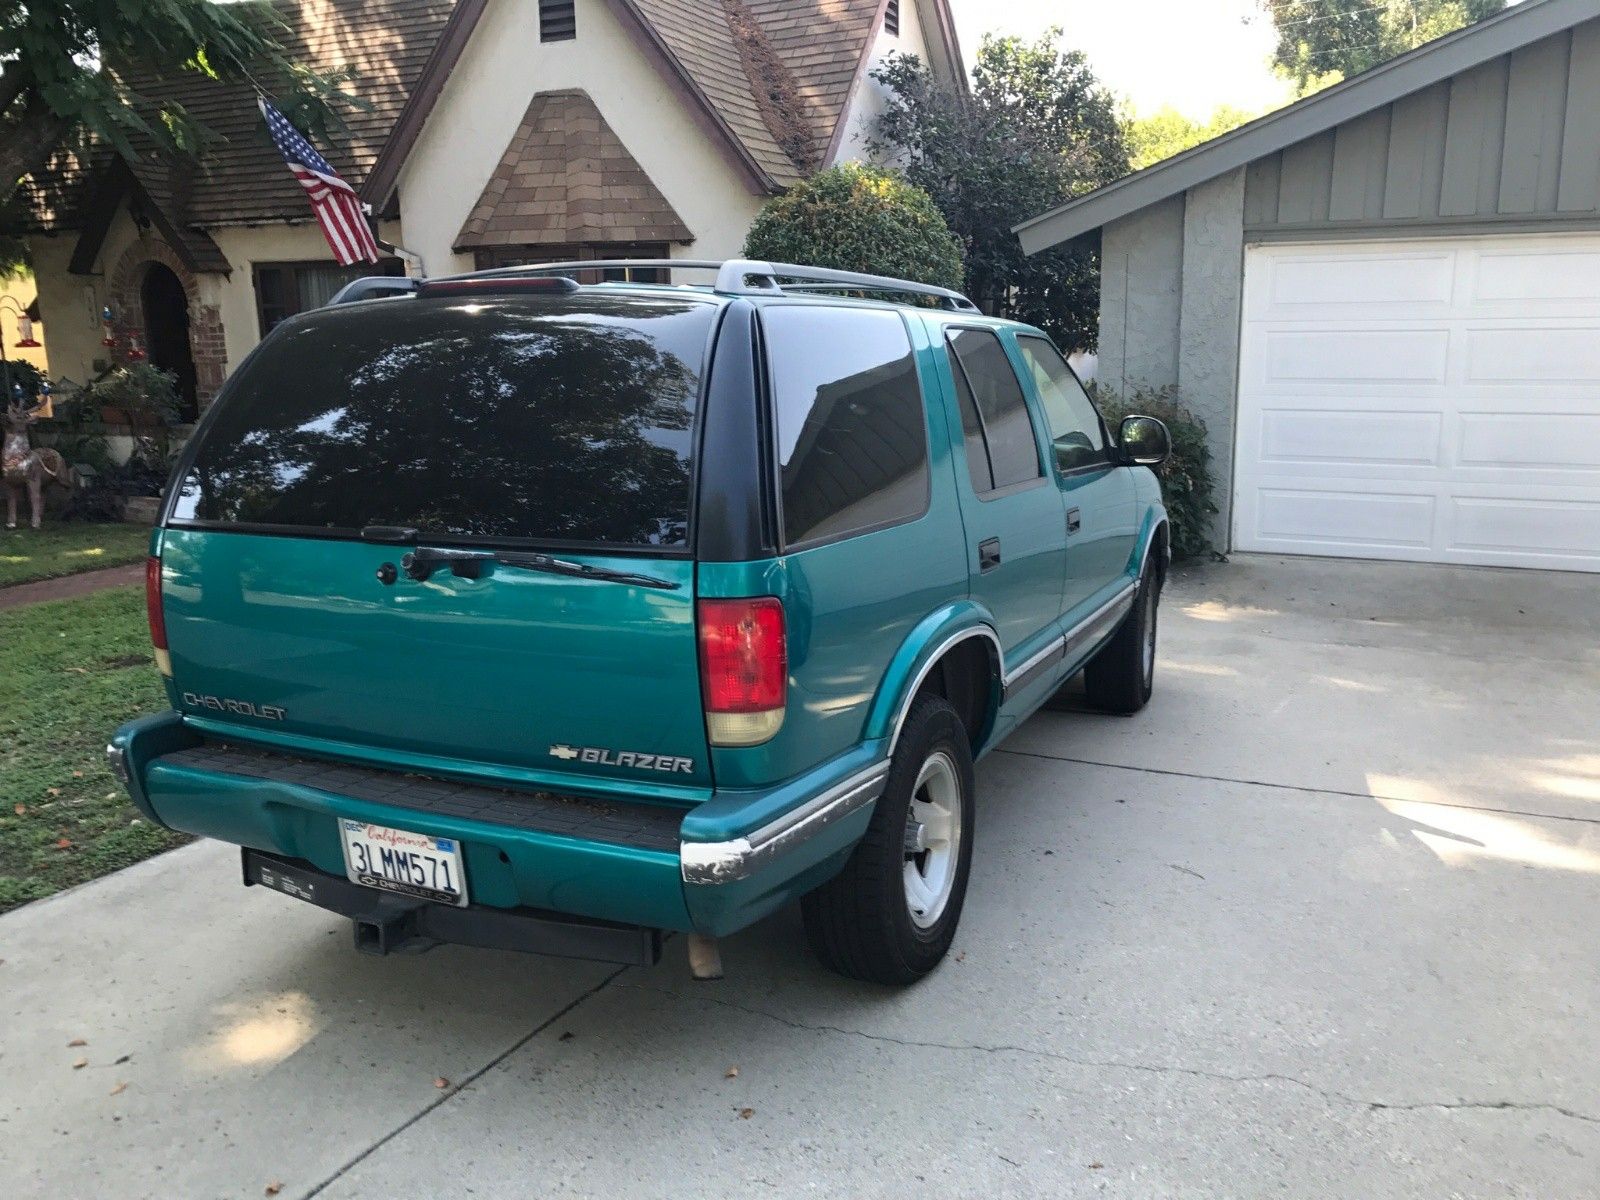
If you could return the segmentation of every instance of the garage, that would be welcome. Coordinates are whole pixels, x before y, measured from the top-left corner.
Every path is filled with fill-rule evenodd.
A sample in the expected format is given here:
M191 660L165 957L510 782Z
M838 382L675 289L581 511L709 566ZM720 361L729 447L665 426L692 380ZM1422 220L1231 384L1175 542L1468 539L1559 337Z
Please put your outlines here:
M1600 571L1600 235L1251 246L1246 251L1232 544L1238 550Z
M1595 0L1528 0L1058 207L1016 227L1027 254L1073 245L1098 250L1100 285L1097 386L1134 407L1142 396L1175 403L1204 422L1215 515L1206 533L1215 550L1600 573L1600 9Z

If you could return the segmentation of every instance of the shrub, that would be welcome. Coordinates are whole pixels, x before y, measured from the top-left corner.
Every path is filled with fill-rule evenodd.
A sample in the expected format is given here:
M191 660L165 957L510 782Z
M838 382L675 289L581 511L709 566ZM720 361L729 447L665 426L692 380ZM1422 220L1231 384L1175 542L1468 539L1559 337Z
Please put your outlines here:
M743 248L747 257L893 276L951 288L962 287L963 263L961 247L929 195L896 173L848 162L820 172L767 203L754 222Z
M1113 432L1126 415L1154 416L1165 423L1171 436L1172 453L1165 463L1155 469L1171 524L1171 548L1174 558L1188 558L1205 554L1211 549L1211 519L1218 511L1213 501L1214 480L1212 476L1206 426L1201 419L1181 405L1175 388L1137 389L1123 396L1096 386L1095 399Z

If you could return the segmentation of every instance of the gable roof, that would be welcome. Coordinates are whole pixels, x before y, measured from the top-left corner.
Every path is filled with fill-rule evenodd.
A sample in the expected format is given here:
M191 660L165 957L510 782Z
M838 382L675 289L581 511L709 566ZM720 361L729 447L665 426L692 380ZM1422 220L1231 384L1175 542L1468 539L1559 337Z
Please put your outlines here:
M707 133L721 144L754 191L776 192L804 177L837 146L854 84L863 76L888 0L606 0L627 33L680 95ZM362 188L363 198L379 207L392 198L399 173L484 11L487 0L462 0ZM911 0L933 17L924 22L936 71L966 85L947 0Z
M690 231L621 143L586 93L576 89L536 94L507 149L459 233L455 251L499 245L664 241L691 241Z
M1438 39L1210 141L1077 198L1014 227L1026 253L1035 254L1091 232L1115 220L1159 202L1477 66L1597 17L1596 0L1525 0L1522 4Z
M110 188L131 186L150 209L181 254L198 250L205 259L207 238L199 227L310 219L305 197L264 132L249 83L222 83L191 72L167 77L126 69L120 73L130 90L151 100L177 100L219 140L209 146L202 162L175 162L151 151L129 164L127 176L112 167L119 160L102 148L88 165L66 150L57 154L45 179L28 181L27 192L34 227L49 230L86 228ZM345 127L317 140L319 150L342 175L357 183L369 171L447 21L454 0L275 0L273 6L286 27L274 32L290 59L324 71L349 66L356 77L353 86L371 110L342 109ZM223 269L219 252L213 263L196 269Z

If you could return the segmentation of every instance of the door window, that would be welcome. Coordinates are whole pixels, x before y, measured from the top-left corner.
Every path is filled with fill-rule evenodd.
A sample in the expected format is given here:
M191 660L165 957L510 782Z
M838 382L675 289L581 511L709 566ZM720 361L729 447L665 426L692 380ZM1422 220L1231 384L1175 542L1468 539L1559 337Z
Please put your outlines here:
M947 334L951 365L966 436L967 456L974 489L981 494L1039 478L1043 475L1033 429L1018 379L999 339L992 331L983 329L951 329Z
M1102 422L1084 388L1053 344L1040 336L1020 336L1016 341L1042 401L1058 467L1063 471L1107 464L1106 443Z
M785 542L788 547L880 528L916 518L928 509L929 485L926 417L910 343L902 318L893 312L792 305L769 306L762 315L776 419Z

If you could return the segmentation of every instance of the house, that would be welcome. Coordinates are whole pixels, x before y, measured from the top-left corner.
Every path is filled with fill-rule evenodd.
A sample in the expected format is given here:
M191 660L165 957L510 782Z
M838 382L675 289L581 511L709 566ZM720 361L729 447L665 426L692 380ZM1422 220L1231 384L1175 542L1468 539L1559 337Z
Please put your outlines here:
M1174 386L1208 425L1220 491L1217 542L1234 550L1600 571L1600 6L1593 0L1531 0L1031 220L1017 230L1028 253L1083 238L1099 242L1102 278L1098 380L1113 389Z
M108 358L141 353L178 375L190 416L205 406L225 377L279 319L323 302L349 278L380 272L440 274L506 264L598 258L732 258L763 202L820 167L864 155L864 139L884 101L870 66L892 51L917 54L942 80L965 87L964 71L946 0L279 0L289 57L325 68L348 65L371 111L350 114L347 128L319 148L378 214L378 236L406 253L372 268L336 267L302 193L263 131L250 89L195 78L129 80L140 94L175 95L222 139L204 163L109 159L86 168L62 154L47 177L32 181L32 248L53 373L82 381Z

